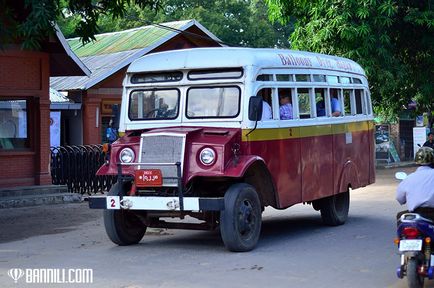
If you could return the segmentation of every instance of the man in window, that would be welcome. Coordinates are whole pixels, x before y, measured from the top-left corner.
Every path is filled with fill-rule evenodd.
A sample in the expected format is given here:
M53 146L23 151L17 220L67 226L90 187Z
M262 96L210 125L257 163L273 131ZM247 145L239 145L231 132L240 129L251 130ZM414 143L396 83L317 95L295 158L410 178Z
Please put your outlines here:
M330 89L330 100L331 104L332 116L336 117L341 115L341 111L342 111L340 103L338 99L338 90L336 89ZM317 102L316 106L317 110L317 117L326 116L326 113L324 100L320 100L322 101Z
M342 109L340 103L338 99L338 90L336 89L330 89L331 95L331 104L332 116L336 117L341 115Z

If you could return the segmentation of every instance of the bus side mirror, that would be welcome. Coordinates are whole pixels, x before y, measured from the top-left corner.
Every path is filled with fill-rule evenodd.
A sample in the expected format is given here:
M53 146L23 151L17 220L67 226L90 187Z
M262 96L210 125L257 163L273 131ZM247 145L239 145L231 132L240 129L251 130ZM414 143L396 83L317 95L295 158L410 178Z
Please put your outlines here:
M262 110L263 106L262 101L263 101L261 96L251 96L249 102L249 115L248 113L249 120L254 121L256 121L261 120L262 116Z

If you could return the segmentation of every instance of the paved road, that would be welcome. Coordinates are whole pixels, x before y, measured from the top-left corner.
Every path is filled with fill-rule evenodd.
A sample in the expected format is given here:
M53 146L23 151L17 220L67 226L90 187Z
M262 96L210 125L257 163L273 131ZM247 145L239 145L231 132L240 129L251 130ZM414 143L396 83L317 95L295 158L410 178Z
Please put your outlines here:
M311 206L298 205L282 211L268 209L264 212L263 229L258 247L253 251L246 253L231 253L224 249L218 232L152 229L138 246L119 247L112 244L105 235L100 211L86 209L86 203L32 208L0 209L0 287L43 287L43 285L23 285L22 281L15 284L6 272L12 268L93 268L94 282L81 287L126 287L130 288L147 287L274 287L406 287L405 281L396 278L395 272L399 259L393 241L395 234L394 215L402 208L394 201L394 193L397 183L393 178L394 170L378 170L376 184L352 192L349 221L344 225L337 227L326 227L322 225L319 213L313 210ZM50 285L50 287L77 287L70 284ZM434 281L427 281L425 287L434 287ZM406 168L405 171L411 171L415 168Z

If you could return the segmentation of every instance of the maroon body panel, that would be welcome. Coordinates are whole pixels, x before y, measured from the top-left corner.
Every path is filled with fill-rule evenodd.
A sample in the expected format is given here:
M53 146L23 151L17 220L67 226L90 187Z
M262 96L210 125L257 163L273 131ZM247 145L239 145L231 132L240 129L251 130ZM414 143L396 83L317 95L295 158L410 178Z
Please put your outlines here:
M373 134L368 122L358 123L353 132L345 132L350 130L349 124L337 125L325 125L301 128L314 136L300 136L283 139L278 139L255 141L241 141L242 130L233 128L174 127L146 130L150 134L159 133L184 134L186 138L183 178L183 186L197 177L231 177L236 178L243 177L247 169L257 161L263 161L268 169L272 178L273 187L269 187L268 193L277 193L274 198L279 200L275 208L285 208L298 203L311 201L346 191L350 185L353 189L371 184L375 179L375 173L373 163ZM119 160L119 153L122 148L129 147L133 149L136 154L136 162L140 151L140 132L128 133L111 146L110 164L103 165L98 171L98 175L110 174L114 175L118 173L116 164ZM205 165L201 163L199 157L200 151L205 148L212 148L216 153L216 159L213 165ZM135 166L124 166L122 170L123 174L134 175Z

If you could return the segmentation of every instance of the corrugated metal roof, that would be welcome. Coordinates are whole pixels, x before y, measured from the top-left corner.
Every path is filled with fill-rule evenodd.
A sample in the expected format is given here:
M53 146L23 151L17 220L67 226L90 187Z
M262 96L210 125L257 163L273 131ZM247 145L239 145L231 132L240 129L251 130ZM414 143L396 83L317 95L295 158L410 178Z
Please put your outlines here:
M70 99L65 95L64 95L56 90L50 87L50 99L51 103L56 102L61 103L66 102L70 102Z
M82 57L81 60L92 72L91 77L83 76L57 77L50 77L50 86L55 89L60 91L71 90L86 90L88 85L86 84L93 82L93 80L99 79L105 75L110 73L113 68L122 65L122 63L126 61L135 54L141 51L141 49L139 49L109 54L96 56ZM129 63L125 64L128 65Z
M90 42L83 46L80 38L73 38L67 40L75 54L79 56L80 58L95 55L100 55L143 48L149 46L173 32L173 31L156 26L144 26L137 28L116 32L95 35L96 41ZM166 26L177 29L181 29L187 23L191 22L191 20L179 21L166 23L162 23Z
M50 77L50 86L58 91L75 90L86 90L125 67L138 58L141 57L178 34L179 32L166 29L154 26L145 26L128 30L103 34L95 35L97 41L89 43L83 46L79 38L75 38L67 40L73 51L79 56L81 61L91 70L92 74L88 76ZM171 22L160 24L166 26L184 31L194 25L204 32L203 33L218 43L219 39L199 23L194 20Z

